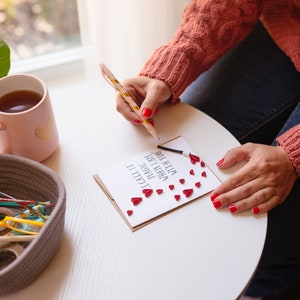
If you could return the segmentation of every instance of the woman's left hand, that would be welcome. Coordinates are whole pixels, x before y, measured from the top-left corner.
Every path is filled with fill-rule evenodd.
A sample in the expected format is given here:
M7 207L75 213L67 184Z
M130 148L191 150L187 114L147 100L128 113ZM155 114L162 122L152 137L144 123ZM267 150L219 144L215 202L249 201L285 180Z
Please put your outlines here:
M296 172L287 154L281 146L270 146L258 144L248 143L228 151L224 157L217 164L219 168L224 169L228 168L241 161L246 161L246 164L214 190L211 196L212 201L215 208L219 208L229 206L229 210L233 213L239 213L251 209L254 214L265 213L284 201L290 192L294 184L298 177Z

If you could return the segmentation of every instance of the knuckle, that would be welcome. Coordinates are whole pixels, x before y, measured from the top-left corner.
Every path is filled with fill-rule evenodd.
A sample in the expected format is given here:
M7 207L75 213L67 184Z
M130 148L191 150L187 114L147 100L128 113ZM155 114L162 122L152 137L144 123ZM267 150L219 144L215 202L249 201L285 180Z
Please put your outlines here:
M258 204L264 202L269 198L270 192L269 193L268 189L265 189L261 190L257 193L255 194L254 199L256 204Z
M234 188L238 187L242 185L242 181L240 177L238 176L232 176L230 180L231 186L235 187Z
M159 80L153 80L152 83L152 88L159 90L163 88L165 84L161 81Z

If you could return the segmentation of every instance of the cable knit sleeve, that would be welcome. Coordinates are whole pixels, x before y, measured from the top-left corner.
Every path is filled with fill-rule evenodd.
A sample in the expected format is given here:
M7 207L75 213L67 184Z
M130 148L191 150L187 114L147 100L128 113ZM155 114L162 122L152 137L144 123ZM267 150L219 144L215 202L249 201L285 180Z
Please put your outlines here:
M271 36L275 42L281 49L291 60L294 64L296 69L300 72L300 8L300 0L272 0L266 2L264 6L261 18L260 18L264 26Z
M293 127L284 133L276 139L276 140L280 146L281 145L284 149L288 155L292 162L293 166L294 166L299 177L300 177L300 124Z
M194 0L188 5L184 11L181 25L169 43L158 48L152 55L141 70L140 75L162 80L168 85L172 93L172 97L171 101L175 102L188 85L197 78L200 74L206 70L221 56L228 50L244 38L252 29L257 22L262 8L263 1L255 0L224 0L220 1L210 0Z

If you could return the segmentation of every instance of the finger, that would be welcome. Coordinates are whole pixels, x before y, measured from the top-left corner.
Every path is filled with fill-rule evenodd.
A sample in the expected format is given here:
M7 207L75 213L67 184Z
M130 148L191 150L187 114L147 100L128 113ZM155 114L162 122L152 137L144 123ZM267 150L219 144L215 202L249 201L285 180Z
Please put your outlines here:
M250 144L246 144L232 149L228 151L222 159L217 162L217 166L220 168L228 168L234 165L239 162L246 160L249 160L250 150Z
M212 201L213 201L213 205L217 208L222 207L224 207L233 203L246 199L248 199L257 192L266 188L265 184L260 180L256 178L244 184L233 189L231 189L226 192L218 194L217 195ZM256 202L251 204L253 205L257 204ZM215 202L218 201L217 203Z
M266 213L272 209L277 206L278 200L278 196L274 195L274 196L269 199L269 200L262 203L253 207L251 210L253 214L258 215Z
M240 213L251 209L253 214L262 214L267 212L272 209L277 205L280 200L278 194L274 193L274 189L269 187L265 187L256 191L256 192L248 196L237 201L232 202L228 206L229 211L234 214ZM224 203L226 202L226 196L222 195L214 200L213 204L216 208L225 207ZM220 204L216 205L216 202Z
M147 87L147 91L146 96L140 107L140 111L143 117L148 118L149 118L153 117L159 106L166 102L170 95L171 94L169 89L166 85L166 84L158 80L154 80L156 81L152 81L151 85Z
M227 179L222 183L212 192L212 196L210 197L216 197L213 195L220 195L228 192L244 185L250 182L258 177L258 174L256 173L256 169L251 166L250 164L247 164L233 174L232 176ZM247 189L248 186L243 187Z
M142 124L140 119L138 115L134 112L133 112L129 106L120 94L121 93L117 93L116 98L116 110L123 115L124 118L130 122L131 122L138 125L141 124Z
M257 191L244 198L240 198L242 199L233 203L236 205L237 211L238 212L242 212L252 208L264 204L262 203L270 202L270 204L274 206L276 205L274 196L272 189L268 187L264 188L258 189Z
M160 100L157 94L156 96L155 93L149 92L144 100L141 105L140 110L141 115L146 118L149 119L154 116L156 109L157 111L159 100Z
M278 201L278 196L276 195L271 196L267 199L261 202L259 200L260 196L258 195L253 195L253 199L248 199L241 201L236 202L229 205L229 211L234 214L237 214L246 211L250 209L253 214L258 215L266 213L277 205Z
M274 189L266 185L265 181L264 181L259 178L257 178L245 184L220 195L216 194L212 194L211 198L213 206L216 208L220 208L228 206L231 212L242 211L246 210L258 204L262 203L271 197L274 193ZM237 204L233 207L232 204Z

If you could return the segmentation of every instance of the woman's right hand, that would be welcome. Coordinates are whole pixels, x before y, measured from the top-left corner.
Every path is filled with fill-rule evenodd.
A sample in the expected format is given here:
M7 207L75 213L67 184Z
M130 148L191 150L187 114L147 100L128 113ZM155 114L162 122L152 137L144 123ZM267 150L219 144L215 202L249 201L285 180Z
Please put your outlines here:
M143 76L139 76L122 81L122 84L126 90L140 108L140 113L144 118L151 119L158 108L166 102L171 97L171 92L169 88L163 81ZM123 115L127 120L135 124L141 124L140 120L136 115L130 108L122 97L119 93L117 93L116 100L116 107L117 111Z

